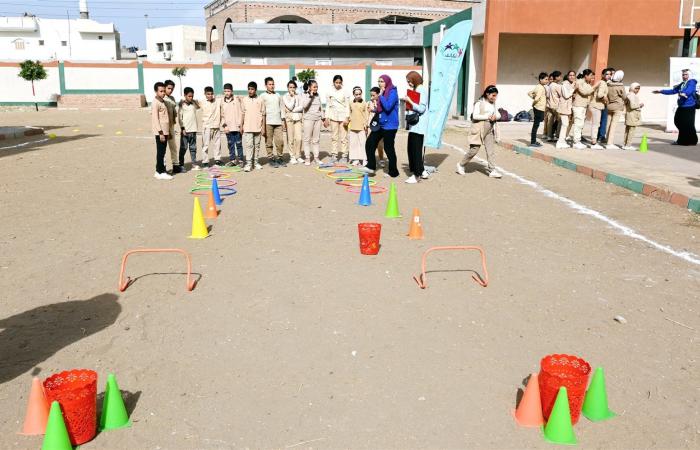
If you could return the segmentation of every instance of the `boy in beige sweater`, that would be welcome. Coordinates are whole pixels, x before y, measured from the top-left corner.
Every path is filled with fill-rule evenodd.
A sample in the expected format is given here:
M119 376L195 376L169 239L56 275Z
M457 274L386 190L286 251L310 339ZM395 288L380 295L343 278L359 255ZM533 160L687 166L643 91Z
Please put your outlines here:
M170 118L167 107L164 101L165 95L165 84L157 81L154 85L155 96L152 104L151 123L152 127L152 131L155 137L156 147L156 171L153 177L160 180L169 180L173 178L166 171L164 160L168 141L170 126Z
M213 88L210 85L204 88L205 97L205 101L201 103L203 132L202 130L203 144L203 167L208 167L210 159L209 154L210 147L213 147L214 157L214 165L220 166L222 164L221 159L220 132L222 120L221 105L221 100L215 97Z
M533 100L532 104L534 119L531 131L531 141L529 147L542 147L541 143L537 142L537 133L539 126L544 120L547 100L545 87L549 82L549 77L547 73L541 72L538 78L538 83L528 94Z

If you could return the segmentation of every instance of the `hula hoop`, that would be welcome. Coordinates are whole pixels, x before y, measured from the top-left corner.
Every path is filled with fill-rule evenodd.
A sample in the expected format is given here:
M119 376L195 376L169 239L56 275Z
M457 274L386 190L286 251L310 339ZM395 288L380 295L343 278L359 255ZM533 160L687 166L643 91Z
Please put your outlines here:
M347 169L350 167L346 165L337 164L335 165L324 165L318 166L314 169L316 170L323 173L330 173L340 169Z
M327 173L326 174L327 177L338 180L338 179L343 180L358 180L364 177L364 173L355 172L351 170L344 171Z
M336 184L341 186L354 187L361 187L362 185L362 181L354 180L348 180L344 179L340 178L342 179L337 179ZM378 182L373 179L368 179L369 185L372 186L376 184Z
M225 173L230 173L241 172L243 168L236 166L221 166L223 167L213 168L208 171L212 172L216 172L217 171Z
M370 193L373 194L379 194L387 192L387 188L380 186L370 186ZM349 186L345 188L345 192L353 193L357 194L361 192L361 188L360 188L353 186Z
M231 187L237 184L237 181L232 179L228 180L227 178L222 180L217 180L217 185L218 183L219 188L226 187ZM195 187L204 187L211 188L212 182L208 180L195 180Z
M233 175L230 173L200 173L195 176L195 179L206 179L210 180L215 178L219 178L224 179L229 178Z
M190 194L200 196L208 195L208 193L200 191L211 191L211 189L206 187L195 187L190 189ZM238 192L234 188L226 187L219 187L220 196L229 196L234 194ZM222 192L226 190L228 192Z

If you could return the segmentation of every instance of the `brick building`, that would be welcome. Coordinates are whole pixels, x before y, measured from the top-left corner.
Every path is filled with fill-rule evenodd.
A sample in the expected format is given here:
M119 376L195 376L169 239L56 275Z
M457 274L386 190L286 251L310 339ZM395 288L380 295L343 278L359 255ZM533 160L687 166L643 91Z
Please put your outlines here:
M208 48L211 53L219 53L224 45L224 31L228 23L319 24L323 25L342 24L414 23L440 20L481 1L459 0L215 0L204 7L205 12Z

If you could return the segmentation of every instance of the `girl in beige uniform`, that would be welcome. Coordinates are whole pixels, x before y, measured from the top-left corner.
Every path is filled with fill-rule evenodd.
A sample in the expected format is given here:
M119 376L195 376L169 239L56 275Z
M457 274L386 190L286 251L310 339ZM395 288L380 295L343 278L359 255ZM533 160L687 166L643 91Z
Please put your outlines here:
M497 132L496 123L501 117L495 104L498 93L496 86L490 84L485 90L481 98L475 103L472 115L472 122L468 138L469 148L468 152L457 165L457 173L461 175L465 174L465 167L483 147L485 150L487 162L487 169L491 178L501 178L502 174L498 172L494 164L494 157L497 140Z

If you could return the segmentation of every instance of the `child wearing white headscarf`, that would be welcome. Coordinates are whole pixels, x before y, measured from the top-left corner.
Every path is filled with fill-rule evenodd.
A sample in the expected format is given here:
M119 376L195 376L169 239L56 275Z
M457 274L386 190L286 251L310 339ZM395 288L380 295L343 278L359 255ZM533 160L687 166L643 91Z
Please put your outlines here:
M624 74L623 70L617 70L608 84L607 106L608 114L608 121L607 142L606 149L619 149L614 143L616 126L618 122L622 119L625 113L625 102L626 94L623 82Z
M626 112L625 121L626 129L625 127L624 144L623 149L626 150L636 150L631 144L637 126L641 125L641 109L644 105L640 100L639 95L640 87L640 83L633 82L630 86L629 91L625 100Z

